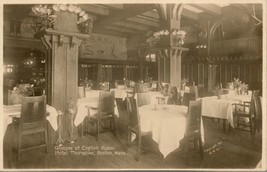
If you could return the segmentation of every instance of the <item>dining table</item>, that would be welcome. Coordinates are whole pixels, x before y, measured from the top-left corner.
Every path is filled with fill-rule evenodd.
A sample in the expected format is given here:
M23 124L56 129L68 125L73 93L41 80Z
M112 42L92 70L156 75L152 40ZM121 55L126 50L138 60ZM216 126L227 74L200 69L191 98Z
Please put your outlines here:
M89 116L95 115L97 114L97 110L94 109L98 107L99 100L99 96L96 96L94 95L89 97L79 98L77 101L77 112L74 121L75 126L77 126L79 125L83 122L85 118ZM117 116L119 116L117 105L115 100L114 102L114 114ZM93 107L94 108L89 108L89 107Z
M234 128L234 119L233 114L234 108L233 104L237 103L241 104L246 101L251 101L251 96L249 95L237 95L229 94L227 95L223 95L219 97L217 96L213 96L201 98L202 100L202 116L205 116L215 118L223 119L224 121L224 131L225 129L225 121L227 120L232 128ZM246 109L247 111L250 109Z
M179 147L181 141L184 137L186 126L186 120L188 108L187 106L170 105L148 104L150 105L145 105L138 108L138 112L140 117L140 126L142 132L152 132L152 138L158 145L158 147L164 158L172 152ZM201 120L201 125L202 139L204 143L204 135L203 124Z
M129 92L133 92L133 89L128 89L122 88L124 89L118 88L114 88L110 89L110 91L114 91L115 93L115 98L125 99L127 96L127 95Z

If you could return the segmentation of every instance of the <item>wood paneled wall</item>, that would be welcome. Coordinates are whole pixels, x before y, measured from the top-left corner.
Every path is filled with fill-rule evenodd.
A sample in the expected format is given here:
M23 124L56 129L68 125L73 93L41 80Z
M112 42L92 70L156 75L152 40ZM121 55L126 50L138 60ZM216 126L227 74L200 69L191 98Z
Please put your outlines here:
M243 38L228 40L216 41L212 41L211 46L211 55L227 55L240 53L244 54L249 53L260 53L262 50L262 37L251 37L247 38Z
M243 82L247 84L249 84L249 89L251 90L258 89L262 89L262 63L258 62L246 63L239 62L241 63L230 64L232 63L211 64L205 63L183 63L182 66L182 78L188 78L190 82L196 81L194 82L198 85L204 85L207 91L209 86L209 76L212 72L214 76L215 74L215 80L210 82L213 83L214 88L217 84L222 83L223 87L225 87L227 83L232 82L234 78L238 78Z

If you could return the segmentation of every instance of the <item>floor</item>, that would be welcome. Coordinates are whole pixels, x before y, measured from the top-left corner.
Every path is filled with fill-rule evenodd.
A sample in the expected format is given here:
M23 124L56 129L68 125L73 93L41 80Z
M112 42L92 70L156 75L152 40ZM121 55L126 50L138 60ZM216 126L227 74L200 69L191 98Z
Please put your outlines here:
M23 152L20 160L16 161L15 155L14 151L10 157L10 152L6 149L4 149L4 168L10 168L27 169L31 168L42 169L59 169L63 168L74 169L187 169L191 168L220 169L230 168L237 169L251 169L255 168L261 158L262 146L262 133L257 133L254 143L251 142L250 134L246 132L234 130L223 132L222 126L222 122L213 121L209 119L204 119L205 142L204 149L204 159L202 160L198 154L192 154L190 157L190 161L187 161L184 150L180 147L163 159L157 149L157 144L149 137L143 139L144 141L144 146L150 150L142 153L140 161L135 160L136 147L134 145L126 150L125 143L125 139L124 135L119 133L116 138L112 133L105 133L101 134L98 144L94 136L88 135L78 138L74 144L66 143L60 147L50 145L47 155L42 148L34 150ZM96 148L100 150L101 155L95 156L90 153L97 153Z

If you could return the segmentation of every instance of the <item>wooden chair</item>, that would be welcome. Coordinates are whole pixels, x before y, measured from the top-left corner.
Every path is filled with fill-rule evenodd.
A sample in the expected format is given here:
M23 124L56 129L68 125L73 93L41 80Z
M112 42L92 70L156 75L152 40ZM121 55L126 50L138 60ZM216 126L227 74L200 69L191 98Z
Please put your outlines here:
M110 125L108 129L102 129L101 133L105 132L109 132L112 131L115 136L116 134L115 117L114 110L114 106L115 92L113 91L100 91L99 96L99 98L98 107L94 107L90 106L88 108L88 112L90 112L90 109L97 111L97 114L95 115L89 114L89 122L96 124L96 133L92 133L90 134L96 135L97 141L99 140L100 128L100 123L104 121L105 120L109 120L110 122L109 126Z
M138 107L149 104L151 103L151 99L150 94L149 92L144 92L146 93L137 93L137 107Z
M126 144L127 146L131 144L128 143L131 143L131 137L133 132L136 136L137 140L137 149L136 160L139 161L140 157L141 150L142 136L145 136L151 134L151 132L142 132L141 130L140 123L140 119L138 113L137 104L135 99L133 98L135 97L128 97L126 98L127 112L127 135Z
M160 93L163 89L163 87L162 82L159 82L158 80L158 90Z
M200 155L202 159L203 157L203 150L201 134L201 108L202 100L197 100L199 101L190 101L188 111L186 122L186 127L185 134L184 139L185 137L185 145L187 148L187 158L189 161L189 152L192 152L192 150L197 151ZM191 149L191 143L193 143L194 147L194 149Z
M158 81L152 81L152 82L151 86L150 91L157 91L158 89Z
M191 93L195 93L196 100L198 97L198 87L194 85L195 86L190 86L189 91Z
M84 97L86 97L86 92L88 92L92 90L92 87L88 86L90 87L84 86L83 85Z
M254 108L254 127L255 131L254 129L254 135L257 130L259 132L261 128L262 130L262 107L261 103L260 96L256 95L255 94L253 98Z
M205 86L203 85L198 85L198 94L200 98L202 98L206 96L205 90Z
M171 86L169 96L167 100L167 104L172 104L176 105L180 104L180 98L178 94L178 91L176 86Z
M134 89L132 90L128 90L126 91L127 97L134 97L135 95L135 90Z
M252 137L254 136L253 124L254 124L253 120L255 119L255 102L254 102L257 97L259 97L259 90L254 90L252 93L251 101L249 102L246 101L242 103L244 104L239 104L237 103L233 104L234 108L233 116L237 118L237 125L235 128L238 130L246 131L251 133ZM248 123L245 122L246 118L248 121ZM245 120L240 120L242 118Z
M48 137L47 124L46 115L47 117L46 108L46 100L45 96L36 96L34 97L22 97L21 115L20 118L13 118L14 130L18 124L18 159L20 159L20 155L22 151L24 151L40 147L46 147L46 154L48 151ZM33 134L37 134L38 133L43 133L44 135L44 143L30 147L23 147L22 143L23 139L24 136Z
M159 105L162 105L166 103L166 98L164 97L156 97L157 101Z
M182 105L189 106L189 102L193 100L196 100L196 96L195 93L189 93L185 92L183 96L183 98Z

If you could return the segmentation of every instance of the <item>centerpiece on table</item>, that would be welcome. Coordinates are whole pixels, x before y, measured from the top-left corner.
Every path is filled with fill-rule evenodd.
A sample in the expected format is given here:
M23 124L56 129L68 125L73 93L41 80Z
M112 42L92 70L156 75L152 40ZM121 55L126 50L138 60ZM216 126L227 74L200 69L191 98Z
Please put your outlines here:
M83 87L87 89L87 90L91 90L93 86L93 81L89 79L86 77L85 77L84 81L82 83Z
M101 82L100 85L100 89L104 91L109 91L110 90L109 83L110 82Z
M146 76L145 81L144 85L145 83L147 87L150 88L152 86L153 78L151 77L147 77Z
M232 89L236 90L237 95L240 95L247 92L248 91L244 89L248 89L246 88L246 84L244 82L242 85L242 81L238 78L234 78L234 81L230 83L230 89Z
M12 89L14 90L10 90L8 96L8 104L20 104L21 102L21 98L27 96L34 96L34 92L33 87L35 85L25 84L20 84L16 86Z
M181 90L185 90L185 86L189 83L189 79L187 78L183 78L181 81L182 88L181 89Z

